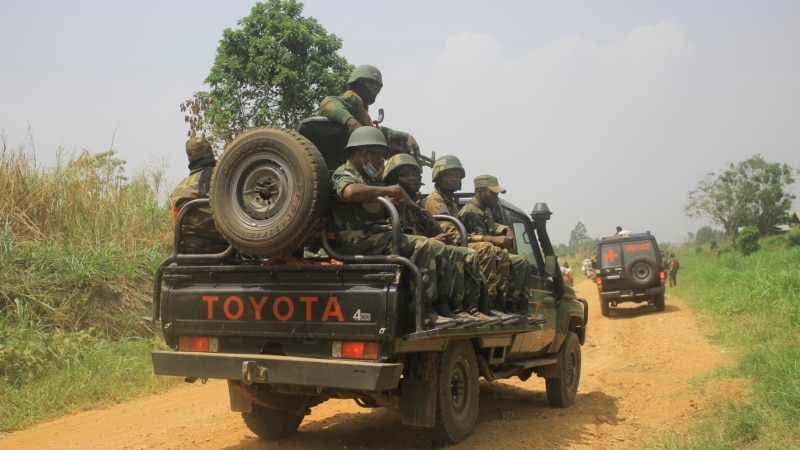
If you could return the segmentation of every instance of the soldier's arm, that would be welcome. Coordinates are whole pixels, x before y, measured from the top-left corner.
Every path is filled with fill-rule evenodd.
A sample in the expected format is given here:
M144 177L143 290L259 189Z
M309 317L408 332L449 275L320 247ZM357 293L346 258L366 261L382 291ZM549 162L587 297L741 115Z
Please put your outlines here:
M336 96L328 96L321 103L319 113L333 121L345 125L348 120L354 116L348 110L347 106L341 98Z

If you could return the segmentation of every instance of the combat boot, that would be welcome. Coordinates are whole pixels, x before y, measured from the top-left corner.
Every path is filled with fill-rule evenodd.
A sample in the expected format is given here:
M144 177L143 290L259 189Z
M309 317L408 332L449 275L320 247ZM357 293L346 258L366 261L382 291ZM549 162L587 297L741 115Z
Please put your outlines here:
M440 315L432 308L428 305L427 311L423 314L423 326L427 329L433 329L435 328L440 329L452 327L458 325L455 319L445 317Z
M479 320L480 324L479 326L490 326L497 325L502 323L502 318L495 316L491 316L483 314L477 307L473 307L467 312L473 317Z
M490 315L501 319L501 325L508 325L515 324L519 322L519 317L515 314L509 314L504 312L497 309L489 310Z
M478 321L468 314L462 311L458 314L453 312L450 307L448 299L439 299L434 306L436 312L441 316L455 320L458 327L466 328L479 325Z

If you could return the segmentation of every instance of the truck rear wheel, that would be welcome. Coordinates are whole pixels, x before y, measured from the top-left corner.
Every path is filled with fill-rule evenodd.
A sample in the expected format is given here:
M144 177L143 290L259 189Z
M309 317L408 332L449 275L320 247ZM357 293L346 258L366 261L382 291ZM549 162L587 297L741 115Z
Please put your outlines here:
M665 295L663 294L659 294L654 297L654 302L656 310L660 312L665 310Z
M580 379L581 365L581 351L578 336L573 332L569 332L566 337L558 354L559 378L546 378L546 392L549 403L555 407L566 407L572 405L575 399Z
M250 130L240 135L229 144L217 163L211 179L209 195L213 218L220 233L240 252L258 256L289 256L318 235L327 213L330 191L327 167L319 150L307 139L295 132L277 127L263 127Z
M243 420L248 429L261 438L269 440L285 438L295 433L305 416L299 416L289 411L276 410L254 403L252 406L252 412L248 413L242 413Z
M463 440L472 432L478 415L479 397L479 377L476 356L473 348L470 342L465 340L451 343L445 351L440 361L437 382L437 397L436 418L433 430L433 437L437 442L454 444Z
M601 313L603 316L608 317L610 314L610 300L600 299Z

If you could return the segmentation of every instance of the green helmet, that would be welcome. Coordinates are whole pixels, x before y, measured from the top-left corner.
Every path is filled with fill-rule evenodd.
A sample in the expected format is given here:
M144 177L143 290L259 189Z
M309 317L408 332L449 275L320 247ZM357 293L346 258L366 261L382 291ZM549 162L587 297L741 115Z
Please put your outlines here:
M446 170L451 169L459 169L462 180L465 176L465 170L462 165L459 159L455 156L450 155L446 155L437 159L434 163L432 170L432 181L435 182L441 173Z
M421 169L415 158L409 154L405 153L400 153L393 156L386 162L382 176L382 180L385 182L401 168L405 166L411 166L417 169L418 173L421 173Z
M350 85L354 83L360 79L368 79L377 82L382 88L382 76L380 71L375 67L371 65L361 65L354 69L349 78L346 84Z
M347 150L351 150L357 147L368 146L370 151L376 152L381 151L385 153L389 152L390 148L387 144L384 134L377 128L369 126L363 126L356 129L350 136L346 148Z

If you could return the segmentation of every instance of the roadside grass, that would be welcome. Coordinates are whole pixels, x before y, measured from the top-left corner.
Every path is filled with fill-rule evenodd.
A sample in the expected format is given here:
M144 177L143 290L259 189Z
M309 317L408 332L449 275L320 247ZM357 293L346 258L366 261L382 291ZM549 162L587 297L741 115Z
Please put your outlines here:
M173 378L153 376L149 352L164 345L156 330L147 329L140 317L150 313L153 274L158 264L170 250L172 235L170 213L162 194L163 171L147 170L129 179L124 172L124 161L115 158L114 151L93 155L86 152L47 168L37 166L31 152L24 148L9 150L0 138L0 396L4 404L0 411L0 432L13 430L65 413L122 401L145 393L159 391L177 383Z
M724 248L720 252L704 247L681 248L677 253L681 263L677 287L669 291L690 301L701 317L701 326L712 341L733 350L736 365L719 371L707 387L737 378L747 380L747 385L720 397L717 404L701 415L691 436L670 435L657 447L702 449L743 448L755 449L796 448L800 439L800 315L800 246L790 246L787 235L761 239L761 250L746 257Z

